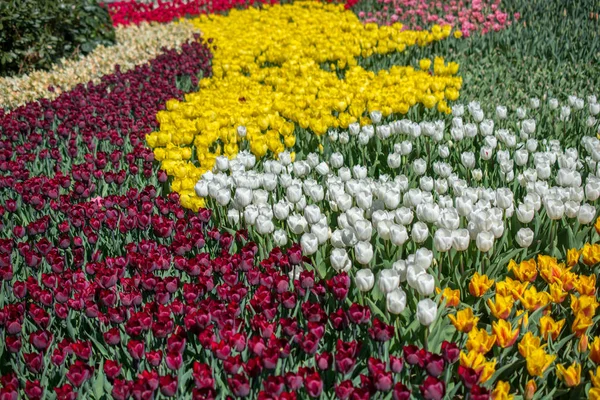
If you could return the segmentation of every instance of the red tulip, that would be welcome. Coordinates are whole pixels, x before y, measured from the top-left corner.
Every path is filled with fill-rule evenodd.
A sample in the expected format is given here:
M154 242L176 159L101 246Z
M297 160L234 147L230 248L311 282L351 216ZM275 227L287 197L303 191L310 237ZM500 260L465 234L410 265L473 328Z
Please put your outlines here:
M28 380L25 385L25 393L28 398L32 400L36 400L41 398L43 396L44 392L44 388L41 387L39 380L32 381Z
M320 396L323 390L323 382L320 376L317 372L313 372L315 373L310 374L305 377L304 384L306 390L309 396L315 398Z
M400 382L399 382L394 385L392 396L393 400L407 400L411 398L411 392L405 385Z
M427 400L440 400L444 397L445 391L445 383L432 376L428 376L424 381L422 385L419 386L422 396Z
M441 346L442 352L442 356L447 363L451 364L458 360L460 354L460 350L457 345L456 343L452 343L447 341L443 341Z
M160 393L167 397L173 397L177 393L178 385L178 380L176 376L166 375L159 378Z
M93 371L93 368L79 360L76 360L74 364L71 366L66 374L66 376L70 383L76 387L82 386L84 382L90 378Z
M341 400L348 400L354 391L354 387L351 380L345 380L340 383L335 385L335 393L337 398Z

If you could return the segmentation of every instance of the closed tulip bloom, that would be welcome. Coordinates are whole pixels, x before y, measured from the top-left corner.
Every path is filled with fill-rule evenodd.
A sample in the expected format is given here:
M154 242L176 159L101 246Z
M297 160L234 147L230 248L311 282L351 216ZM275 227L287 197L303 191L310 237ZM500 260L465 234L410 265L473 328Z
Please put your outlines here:
M406 279L410 287L416 289L417 287L418 280L420 275L426 274L425 270L422 269L414 265L414 263L407 263L406 272Z
M396 169L400 167L401 163L401 155L397 153L390 153L387 158L387 163L388 167L392 169Z
M427 273L422 274L418 275L416 282L415 288L421 296L428 296L432 295L435 289L435 280L433 276Z
M473 153L471 152L463 152L461 155L461 162L465 168L469 169L473 169L475 166L475 157Z
M385 294L391 293L393 291L398 287L400 283L400 279L397 271L393 269L385 269L380 272L378 282L380 291Z
M313 204L306 206L304 210L304 216L308 223L312 225L318 223L321 218L322 215L320 210L318 206Z
M287 200L291 202L291 203L295 203L299 202L303 195L301 186L296 184L289 186L286 190L286 194Z
M355 197L357 206L364 210L368 210L372 206L373 202L373 197L371 192L366 190L361 190L361 191L357 193Z
M581 206L578 211L577 217L579 223L585 225L589 224L593 221L594 221L596 214L596 208L591 205L586 203L586 204L581 205Z
M424 175L427 169L427 164L425 160L421 158L420 158L413 160L412 166L413 172L418 176Z
M288 218L290 210L289 204L283 200L280 200L280 201L273 205L273 213L275 217L276 218L281 221L285 221Z
M367 268L358 270L355 277L355 283L357 287L360 291L365 292L369 291L373 288L375 280L375 276L371 270Z
M420 323L424 326L428 326L432 324L435 320L437 315L437 304L430 299L423 299L418 302L417 307L417 318Z
M363 265L368 265L373 258L373 247L370 242L361 241L356 244L354 249L355 253L356 261Z
M226 206L229 202L231 198L231 193L229 189L227 188L222 188L217 191L215 198L219 205L224 206Z
M447 229L443 228L437 230L434 235L434 245L437 251L442 252L447 252L452 248L453 240L452 236L452 232Z
M389 228L390 234L390 239L393 245L397 246L401 246L405 243L408 238L408 234L406 228L401 225L391 224Z
M470 235L467 229L459 229L452 232L452 246L455 250L460 251L465 251L468 249L470 242Z
M520 247L525 248L529 247L532 243L534 238L534 232L529 228L521 228L517 233L516 238L515 238Z
M407 279L407 262L404 260L398 260L392 264L392 268L397 271L399 276L400 282L405 282Z
M317 252L319 243L317 236L311 233L304 233L301 238L300 243L302 248L303 254L307 255L311 255Z
M600 182L598 181L594 180L592 181L588 181L585 186L585 195L587 200L590 201L596 201L599 197L600 199Z
M545 208L549 218L553 220L558 220L562 218L565 212L565 208L564 203L559 200L550 199L546 201Z
M319 245L323 245L324 244L329 240L331 233L331 231L327 223L324 223L320 222L320 223L312 225L310 229L310 232L316 236L318 241Z
M345 249L337 248L332 250L330 257L330 262L333 268L338 272L346 272L350 270L352 265Z
M402 313L406 307L406 300L407 302L406 293L399 287L394 290L386 295L386 306L387 310L390 314L397 315Z
M433 261L433 252L426 248L422 247L417 250L414 255L414 262L417 267L423 270L428 269L431 265Z
M411 237L415 243L420 243L418 244L425 242L425 241L429 235L429 231L427 225L421 221L417 221L413 226L411 232Z
M507 108L504 106L497 106L496 109L496 115L498 119L506 119L507 117Z
M273 232L273 240L275 245L279 247L282 247L286 245L288 241L287 238L287 234L284 230L280 229Z
M306 220L302 215L296 214L291 214L287 220L289 229L295 234L299 235L305 232L308 228L308 224Z
M477 247L480 251L485 253L491 250L494 244L494 237L493 233L484 231L478 233L476 239L476 243Z

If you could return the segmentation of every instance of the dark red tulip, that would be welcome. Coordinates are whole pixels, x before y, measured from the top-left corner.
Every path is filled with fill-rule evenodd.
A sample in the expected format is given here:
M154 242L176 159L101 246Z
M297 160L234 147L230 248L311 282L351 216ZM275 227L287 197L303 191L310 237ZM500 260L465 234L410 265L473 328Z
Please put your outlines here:
M167 375L159 378L159 385L161 394L167 397L173 397L177 393L178 385L178 380L176 376Z
M445 383L432 376L428 376L424 381L422 385L419 386L422 395L424 399L429 400L440 400L444 397L445 393Z
M31 381L27 380L25 386L25 393L29 400L37 400L41 398L43 396L44 392L44 388L41 387L39 380Z
M351 380L345 380L340 383L335 385L335 390L336 398L340 399L341 400L345 400L350 399L351 396L354 390L354 387Z
M309 396L315 398L320 396L323 390L323 382L320 376L316 371L306 376L304 380L304 386Z
M465 387L469 389L476 385L479 380L480 374L475 371L474 369L466 367L460 365L458 369L458 374Z
M431 354L427 359L425 364L425 368L428 374L435 377L439 377L443 373L445 366L445 362L442 356L435 354Z
M403 347L403 352L405 361L410 365L418 365L423 368L427 352L425 350L414 345L408 345Z
M115 378L120 374L121 370L121 366L118 362L111 360L107 360L104 364L104 372L108 379L111 380Z
M459 349L457 344L446 341L443 341L441 347L442 352L442 356L447 363L451 364L458 360L460 353L460 349Z
M78 387L82 386L84 382L90 379L91 375L93 371L93 368L79 360L76 360L74 364L70 366L66 376L69 381L73 386Z
M236 397L247 397L250 392L250 387L248 379L243 375L237 374L228 379L229 387Z
M405 385L400 382L399 382L394 385L392 396L393 400L407 400L411 398L411 392Z
M395 373L399 373L402 371L404 363L403 358L401 357L390 356L390 369Z

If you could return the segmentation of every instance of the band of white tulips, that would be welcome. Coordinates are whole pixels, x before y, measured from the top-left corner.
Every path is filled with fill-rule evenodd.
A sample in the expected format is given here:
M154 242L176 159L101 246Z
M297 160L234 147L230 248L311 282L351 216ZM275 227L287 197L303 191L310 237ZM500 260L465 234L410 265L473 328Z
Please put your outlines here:
M122 72L129 70L154 58L159 54L163 48L176 49L193 38L194 34L200 33L191 23L183 21L166 24L150 23L145 22L138 25L120 26L116 28L116 45L108 47L99 46L86 56L76 59L63 59L50 71L37 70L31 73L16 77L0 77L0 107L11 109L29 102L44 98L53 99L59 96L62 92L67 91L79 84L91 81L98 83L101 77L114 71L115 66L119 65ZM55 89L49 91L50 86Z
M252 154L242 151L236 159L218 158L214 172L206 173L196 185L196 192L214 206L216 214L233 226L244 225L272 239L272 245L283 246L290 240L299 241L306 256L322 252L325 263L336 271L351 271L355 264L362 268L353 274L356 287L365 292L372 290L376 280L372 269L380 269L377 290L385 296L388 312L398 314L406 308L406 294L401 284L405 282L423 299L433 295L442 267L433 258L450 252L463 253L470 249L482 253L512 250L517 245L526 249L534 242L536 232L548 232L551 222L565 218L578 220L577 228L586 229L596 216L595 202L600 196L600 140L594 136L597 128L595 119L600 107L594 97L589 97L587 110L580 99L570 99L574 112L567 106L559 108L552 99L542 108L534 98L529 109L517 108L516 120L508 120L506 107L497 107L495 120L487 119L478 103L470 103L466 115L463 106L455 106L451 125L441 121L416 123L407 119L382 125L376 112L371 116L376 126L351 125L348 131L332 132L324 154L310 153L302 160L293 161L290 153L281 153L277 160L267 160L258 164ZM565 125L565 132L574 129L589 134L564 150L559 139L541 139L550 136L537 127L555 123L553 119ZM520 130L514 134L510 126Z

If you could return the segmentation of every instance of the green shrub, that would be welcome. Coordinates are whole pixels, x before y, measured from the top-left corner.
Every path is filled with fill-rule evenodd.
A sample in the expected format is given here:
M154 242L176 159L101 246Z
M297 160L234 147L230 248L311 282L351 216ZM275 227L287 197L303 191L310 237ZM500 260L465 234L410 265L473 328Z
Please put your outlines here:
M98 4L96 0L0 0L0 76L7 76L25 73L34 69L47 69L61 58L74 54L87 54L100 44L107 45L114 44L115 34L108 11Z

